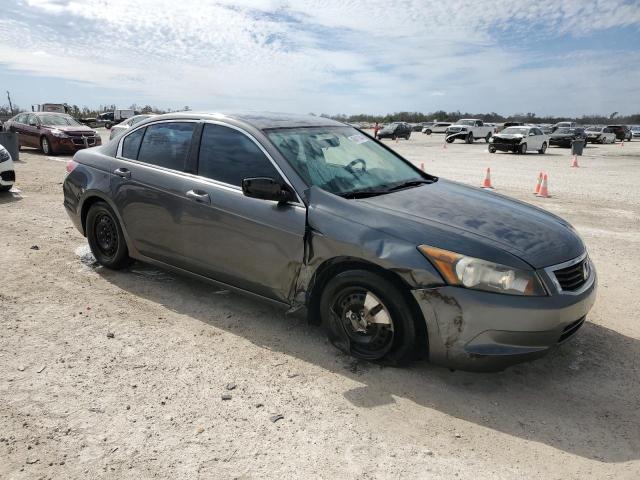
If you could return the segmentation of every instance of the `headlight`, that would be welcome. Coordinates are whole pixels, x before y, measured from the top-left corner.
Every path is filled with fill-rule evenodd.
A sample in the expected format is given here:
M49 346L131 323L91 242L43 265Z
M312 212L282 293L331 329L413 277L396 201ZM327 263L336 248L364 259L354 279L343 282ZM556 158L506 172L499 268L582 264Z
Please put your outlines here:
M0 146L0 163L3 162L7 161L11 159L11 156L8 151L4 148Z
M505 294L529 296L545 296L546 292L535 272L522 270L463 255L453 252L421 244L417 249L430 260L448 284L473 289Z
M68 136L66 133L61 130L57 129L52 129L51 132L52 135L59 138L67 138Z

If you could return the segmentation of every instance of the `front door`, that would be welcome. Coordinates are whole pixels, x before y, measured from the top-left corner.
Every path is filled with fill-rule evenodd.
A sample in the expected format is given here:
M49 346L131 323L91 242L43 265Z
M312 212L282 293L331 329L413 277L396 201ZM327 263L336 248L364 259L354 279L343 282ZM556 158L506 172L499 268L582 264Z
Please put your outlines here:
M183 226L185 233L186 250L192 271L275 300L287 301L292 294L299 269L303 260L306 208L302 203L295 202L286 204L246 197L241 190L242 179L249 177L269 177L285 181L262 147L254 139L239 129L214 123L204 123L200 145L197 170L188 187L191 201L184 211Z

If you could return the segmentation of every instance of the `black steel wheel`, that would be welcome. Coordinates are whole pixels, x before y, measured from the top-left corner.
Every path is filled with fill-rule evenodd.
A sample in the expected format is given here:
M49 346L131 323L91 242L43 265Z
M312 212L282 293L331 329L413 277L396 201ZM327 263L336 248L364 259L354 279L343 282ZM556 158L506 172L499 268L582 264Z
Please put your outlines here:
M130 261L127 246L123 233L116 216L111 208L105 202L99 201L91 206L87 215L85 227L86 236L93 255L100 264L108 268L115 269L121 269L128 265Z
M350 270L339 274L332 278L325 286L320 298L320 314L330 340L339 349L355 357L371 361L382 361L392 364L404 364L415 356L418 339L416 321L406 298L396 285L376 274L365 270Z

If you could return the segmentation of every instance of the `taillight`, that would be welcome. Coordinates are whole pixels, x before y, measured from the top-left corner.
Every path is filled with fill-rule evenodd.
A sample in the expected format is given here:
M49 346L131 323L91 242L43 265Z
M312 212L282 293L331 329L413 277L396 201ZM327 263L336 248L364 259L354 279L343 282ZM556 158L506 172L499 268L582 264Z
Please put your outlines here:
M70 173L77 167L78 163L72 160L68 160L66 163L66 171L68 175Z

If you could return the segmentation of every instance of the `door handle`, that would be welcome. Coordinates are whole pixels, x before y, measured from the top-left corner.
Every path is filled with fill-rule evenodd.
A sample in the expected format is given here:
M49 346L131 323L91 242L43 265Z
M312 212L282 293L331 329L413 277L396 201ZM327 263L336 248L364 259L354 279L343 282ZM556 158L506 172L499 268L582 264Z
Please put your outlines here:
M186 196L191 199L199 203L207 204L211 204L211 199L208 193L205 192L200 190L190 190L186 192Z
M119 168L115 170L112 172L122 178L127 178L125 179L131 178L131 172L129 169L125 168Z

